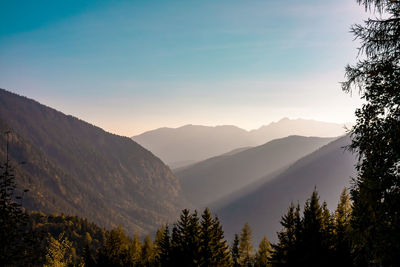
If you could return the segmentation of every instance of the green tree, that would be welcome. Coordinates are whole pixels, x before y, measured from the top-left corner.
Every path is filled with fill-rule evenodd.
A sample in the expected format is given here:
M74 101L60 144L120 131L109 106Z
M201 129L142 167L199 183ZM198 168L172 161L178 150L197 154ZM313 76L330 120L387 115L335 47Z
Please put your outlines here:
M207 207L202 214L202 219L200 225L200 266L230 266L229 248L224 239L224 234L220 223L217 217L213 218L209 209Z
M147 267L154 266L155 262L154 261L154 250L153 243L149 235L146 235L142 246L141 259L141 266L145 266Z
M174 226L172 231L171 246L171 260L175 265L180 266L196 266L199 264L200 240L200 232L199 219L196 211L191 215L188 209L184 209L181 214L178 222Z
M201 257L200 265L203 266L210 266L211 264L214 253L213 249L213 238L214 240L213 231L213 223L212 216L210 211L207 207L203 213L201 217L202 217L200 228L200 259Z
M243 227L240 235L239 244L239 264L242 266L251 266L253 265L254 255L254 251L252 243L252 232L250 227L248 223L246 222Z
M278 237L279 241L277 245L273 245L273 250L272 261L274 265L296 266L299 258L299 252L300 250L299 241L302 231L302 221L300 215L300 208L299 203L296 207L293 203L291 203L286 214L282 218L280 222L283 228L282 231L278 232Z
M232 243L231 249L231 253L232 263L234 267L238 267L239 265L239 256L240 258L239 249L239 237L236 233L234 236L234 239Z
M354 186L350 192L353 200L352 225L353 249L356 263L361 266L400 266L400 259L397 254L400 249L400 97L400 0L356 0L368 10L372 10L376 17L369 19L362 25L353 25L352 30L355 37L361 41L360 52L364 57L354 66L346 66L346 73L347 78L343 85L343 90L347 92L358 91L365 102L356 112L357 122L351 131L352 141L350 148L358 153L359 157L357 168L358 174L354 181Z
M259 247L255 257L255 266L258 267L263 267L270 266L270 260L272 252L272 248L271 245L266 236L264 236L259 245Z
M334 249L335 229L335 217L329 210L327 206L327 203L324 201L321 207L322 209L322 223L321 227L322 235L322 241L323 247L327 255L325 255L328 259L332 259L332 253Z
M315 188L310 198L306 201L303 214L303 223L301 236L299 240L299 247L301 250L300 255L299 262L305 266L328 266L329 262L330 261L326 261L326 252L325 247L323 243L324 239L323 230L323 210L319 203L319 197Z
M352 266L352 261L350 243L351 228L350 224L352 208L350 198L346 188L344 188L340 196L340 199L337 207L335 211L335 257L337 265L344 266Z
M211 263L212 266L230 266L231 262L229 250L229 246L224 238L224 233L221 225L217 216L213 219L212 232L212 236L213 236L211 244L213 249L213 257Z
M140 257L137 257L138 251L140 254L140 244L135 236L133 240L132 240L124 233L121 226L119 226L115 229L112 229L108 234L104 246L100 249L98 257L98 264L101 266L134 266L139 263Z
M172 266L171 260L170 259L171 249L171 245L169 229L168 225L165 225L160 228L157 232L155 239L155 251L156 249L155 256L156 266Z

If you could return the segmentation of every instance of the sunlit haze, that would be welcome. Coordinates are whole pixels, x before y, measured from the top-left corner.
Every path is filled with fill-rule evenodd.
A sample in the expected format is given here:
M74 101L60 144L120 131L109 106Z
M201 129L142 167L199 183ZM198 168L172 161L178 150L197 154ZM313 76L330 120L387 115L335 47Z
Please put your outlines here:
M44 104L80 118L114 133L131 136L160 127L176 127L188 124L211 125L234 125L247 129L253 129L285 117L310 119L341 123L354 121L354 111L361 103L358 95L350 96L341 91L340 82L344 80L344 65L356 61L357 43L349 32L349 25L362 22L364 11L353 1L342 0L270 1L207 0L203 1L69 1L62 4L58 1L25 1L7 1L1 4L0 53L0 87L37 100Z

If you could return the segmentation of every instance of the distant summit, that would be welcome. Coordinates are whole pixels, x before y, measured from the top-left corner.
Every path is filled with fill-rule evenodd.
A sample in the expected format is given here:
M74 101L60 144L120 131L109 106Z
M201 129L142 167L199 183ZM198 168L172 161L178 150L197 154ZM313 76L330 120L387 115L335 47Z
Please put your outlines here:
M345 124L330 123L312 120L298 119L290 119L286 117L278 121L262 126L258 129L248 131L232 125L210 126L193 125L189 124L178 128L161 128L149 131L139 135L132 137L132 139L151 151L165 162L172 168L176 168L180 167L204 160L208 158L220 155L242 147L257 146L265 143L274 139L281 138L293 135L320 137L336 137L345 134Z

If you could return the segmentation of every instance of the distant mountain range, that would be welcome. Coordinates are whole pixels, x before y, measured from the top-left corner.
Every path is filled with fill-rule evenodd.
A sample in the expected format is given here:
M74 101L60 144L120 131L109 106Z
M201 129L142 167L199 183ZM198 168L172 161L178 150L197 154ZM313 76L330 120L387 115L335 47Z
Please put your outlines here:
M190 206L182 196L179 182L170 170L161 160L129 138L110 134L95 126L42 105L35 101L0 89L0 121L1 141L0 154L1 160L5 160L5 149L6 137L3 132L9 131L10 155L12 162L16 169L17 183L20 189L26 188L30 190L25 196L23 205L29 209L48 213L62 213L84 217L105 227L113 227L121 224L130 233L144 234L154 230L159 224L175 219L181 208ZM26 160L26 164L17 164Z
M302 206L307 198L309 198L315 186L321 197L321 202L326 200L329 208L334 211L338 202L340 193L344 188L350 185L350 177L355 175L355 156L343 148L350 143L349 137L345 136L326 145L314 152L300 159L289 167L282 170L275 174L269 175L258 181L254 185L243 188L233 193L225 199L211 205L212 209L219 215L224 227L226 238L233 238L233 233L239 233L244 223L248 222L252 228L256 242L260 241L263 235L267 235L270 240L276 241L276 232L281 229L279 222L282 216L287 210L291 201L295 204L299 202Z
M237 149L231 152L199 162L185 168L179 169L174 171L175 175L179 178L183 191L188 200L197 207L202 208L252 183L265 176L273 173L303 157L335 139L336 138L303 137L301 136L291 136L274 140L260 146L244 149Z
M188 125L177 128L162 128L146 132L131 138L148 149L165 162L173 169L189 165L230 151L242 147L257 146L265 143L273 139L285 137L292 135L325 137L336 137L345 134L345 124L340 124L300 119L292 120L285 118L277 122L263 126L256 130L247 131L235 126L218 126L214 127L195 125Z

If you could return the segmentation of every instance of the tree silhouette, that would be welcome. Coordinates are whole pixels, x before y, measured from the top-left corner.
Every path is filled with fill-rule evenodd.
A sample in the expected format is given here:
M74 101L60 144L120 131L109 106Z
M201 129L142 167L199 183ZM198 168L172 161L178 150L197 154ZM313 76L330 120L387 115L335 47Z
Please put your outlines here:
M400 259L397 254L400 249L400 107L400 0L357 0L368 10L372 10L377 17L373 19L369 19L362 25L353 25L352 31L356 38L361 41L360 53L366 57L353 66L346 66L346 73L347 79L343 84L343 90L350 93L355 89L359 91L361 96L365 101L361 108L356 110L357 124L351 129L352 139L351 149L358 152L359 158L357 168L358 174L354 181L354 186L351 191L353 202L353 215L352 219L353 237L353 255L357 264L364 266L374 265L379 266L400 266Z
M29 230L28 225L29 217L23 208L21 203L22 197L16 194L15 171L14 167L11 164L9 157L9 136L11 136L11 132L6 132L6 158L4 163L0 165L0 247L0 266L15 265L22 265L31 259L33 251L33 243L34 239L32 234ZM26 193L28 190L24 190Z

